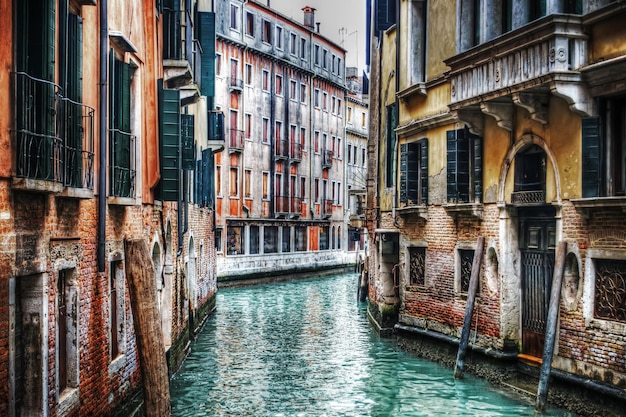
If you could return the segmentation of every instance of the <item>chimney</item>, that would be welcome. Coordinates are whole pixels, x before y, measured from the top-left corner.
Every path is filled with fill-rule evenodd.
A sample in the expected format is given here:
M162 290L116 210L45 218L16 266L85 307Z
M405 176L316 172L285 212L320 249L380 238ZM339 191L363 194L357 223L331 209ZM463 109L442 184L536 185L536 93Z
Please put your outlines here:
M304 26L312 30L314 29L315 23L314 11L317 10L309 6L306 6L302 9L304 13Z

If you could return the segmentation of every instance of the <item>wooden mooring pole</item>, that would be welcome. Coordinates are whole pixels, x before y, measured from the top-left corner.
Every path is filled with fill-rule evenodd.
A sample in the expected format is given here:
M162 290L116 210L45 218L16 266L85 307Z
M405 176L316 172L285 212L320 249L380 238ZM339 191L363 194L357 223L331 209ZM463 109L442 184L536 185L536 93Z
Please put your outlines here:
M556 334L559 312L562 279L565 265L565 260L567 248L567 243L564 241L560 241L557 250L550 299L546 328L544 347L537 394L536 410L539 414L545 411L548 393L549 380L554 349L556 338Z
M134 239L125 241L125 265L134 323L140 364L143 379L145 417L170 417L171 409L169 389L169 378L166 360L166 356L158 310L156 283L153 266L146 241L142 239Z
M454 373L454 378L457 379L463 378L465 365L465 359L471 328L471 322L473 314L475 300L478 287L483 251L484 237L480 236L478 239L476 251L474 253L466 307L464 320L459 345Z

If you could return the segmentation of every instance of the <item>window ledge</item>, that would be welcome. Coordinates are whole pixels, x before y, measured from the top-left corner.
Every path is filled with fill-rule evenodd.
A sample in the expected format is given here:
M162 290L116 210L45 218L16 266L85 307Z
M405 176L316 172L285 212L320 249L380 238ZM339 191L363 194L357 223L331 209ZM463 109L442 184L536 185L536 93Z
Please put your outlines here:
M90 199L94 197L94 193L93 189L83 188L78 188L66 187L60 195L60 196L64 197L80 199Z
M626 212L626 197L595 197L593 198L588 198L572 199L570 200L575 207L585 218L589 218L592 211L607 208L621 208L623 212Z
M398 98L405 101L415 95L426 97L427 95L426 83L422 82L418 82L398 92L397 95Z
M453 216L456 220L459 214L463 214L472 216L482 220L483 212L483 205L480 203L461 203L459 204L444 204L443 207L445 208L449 215Z
M107 199L107 203L113 205L128 206L132 206L137 205L137 202L135 198L121 197L113 196L109 196Z
M405 216L416 215L428 221L428 205L421 205L419 206L409 206L400 208L396 208L396 210L401 216Z
M406 292L421 293L428 293L430 292L428 288L424 285L416 284L410 284L405 287Z
M14 177L12 183L12 188L16 189L46 193L57 194L63 191L63 185L59 182L47 180L37 179L18 177Z

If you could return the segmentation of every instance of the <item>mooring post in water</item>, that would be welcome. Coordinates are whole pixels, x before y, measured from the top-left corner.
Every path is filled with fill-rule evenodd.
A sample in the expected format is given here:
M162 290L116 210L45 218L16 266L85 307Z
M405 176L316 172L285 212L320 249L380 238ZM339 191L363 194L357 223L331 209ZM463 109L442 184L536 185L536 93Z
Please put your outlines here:
M550 373L556 338L556 333L559 314L560 299L562 280L565 264L565 257L568 244L564 241L560 241L557 249L555 266L552 284L546 327L545 339L543 355L537 394L536 411L540 413L544 412L546 406Z
M145 417L170 417L171 411L169 388L169 380L164 343L158 310L156 283L154 269L146 240L141 239L133 239L125 241L125 266L133 316L140 366L142 371Z
M476 251L475 251L473 260L466 307L464 320L459 345L454 373L454 378L458 379L463 378L465 363L465 358L468 344L475 299L477 291L480 273L480 268L482 260L484 237L480 236L478 239Z

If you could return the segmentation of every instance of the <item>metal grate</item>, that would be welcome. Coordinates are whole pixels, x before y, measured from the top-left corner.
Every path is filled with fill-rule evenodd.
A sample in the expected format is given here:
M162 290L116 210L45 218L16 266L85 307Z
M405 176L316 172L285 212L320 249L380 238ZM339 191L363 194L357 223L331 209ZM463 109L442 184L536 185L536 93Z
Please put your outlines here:
M595 307L594 316L597 318L621 322L626 322L626 261L597 259L595 262L596 275L595 282Z
M471 275L474 254L474 250L459 250L460 260L460 272L461 292L466 293L469 291L469 286Z
M409 273L410 277L410 284L415 285L425 285L425 263L426 247L409 247L410 265L410 269Z

